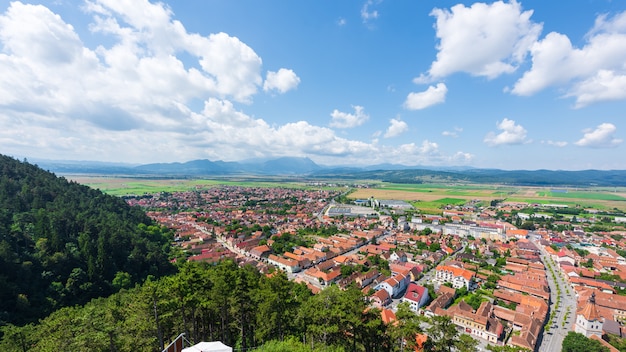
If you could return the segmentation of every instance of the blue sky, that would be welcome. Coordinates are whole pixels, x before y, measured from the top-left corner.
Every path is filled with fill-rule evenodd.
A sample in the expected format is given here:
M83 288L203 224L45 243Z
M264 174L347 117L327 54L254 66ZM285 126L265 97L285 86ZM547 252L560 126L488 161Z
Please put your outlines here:
M625 169L626 61L626 2L598 0L551 1L485 2L389 0L352 1L235 1L231 0L156 2L137 0L117 0L9 2L0 0L0 153L28 159L82 160L140 163L184 161L198 159L235 161L244 159L289 156L307 157L323 165L365 165L388 163L422 166L465 166L510 169Z

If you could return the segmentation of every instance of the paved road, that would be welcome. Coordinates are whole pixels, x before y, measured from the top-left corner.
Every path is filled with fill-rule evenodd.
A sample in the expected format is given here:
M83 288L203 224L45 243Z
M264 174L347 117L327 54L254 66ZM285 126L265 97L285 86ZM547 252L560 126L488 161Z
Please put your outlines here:
M577 302L573 291L564 277L564 274L540 244L535 243L541 250L541 258L546 268L548 283L551 291L550 314L556 310L556 313L551 323L551 326L545 326L542 341L537 351L544 352L560 351L562 348L562 342L568 332L572 330L572 325L575 320L576 306ZM560 303L558 307L556 303L559 296L560 296ZM560 289L560 295L557 289L558 286ZM550 271L549 266L553 269Z

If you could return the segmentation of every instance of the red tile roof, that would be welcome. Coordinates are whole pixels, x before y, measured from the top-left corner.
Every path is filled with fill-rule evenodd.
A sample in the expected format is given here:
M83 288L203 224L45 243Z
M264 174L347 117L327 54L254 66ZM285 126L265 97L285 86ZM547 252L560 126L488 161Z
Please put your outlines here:
M422 298L426 291L426 288L422 286L418 285L414 283L410 283L406 290L406 292L404 296L404 298L418 303Z
M600 320L600 316L599 316L595 301L595 293L592 293L592 294L586 304L582 309L579 314L583 316L587 321L598 321Z

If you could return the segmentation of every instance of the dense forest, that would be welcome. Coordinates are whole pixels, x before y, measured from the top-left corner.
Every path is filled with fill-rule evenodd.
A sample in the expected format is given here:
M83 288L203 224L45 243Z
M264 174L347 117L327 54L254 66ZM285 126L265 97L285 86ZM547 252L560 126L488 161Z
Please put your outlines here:
M150 280L131 289L124 289L108 298L94 299L83 307L67 307L53 313L38 324L19 327L7 325L0 347L1 351L147 351L159 351L182 332L191 343L218 340L243 351L264 346L259 351L388 351L413 350L415 333L422 331L420 325L425 319L411 312L407 305L401 305L397 313L397 323L385 325L378 309L370 309L360 290L352 286L344 291L333 285L314 296L304 284L298 284L288 280L284 272L278 271L269 275L262 275L252 266L239 267L232 261L223 261L216 265L188 262L181 265L178 273L155 281ZM476 351L476 342L467 335L460 335L449 317L436 317L427 321L431 326L424 331L430 336L425 346L427 351Z
M107 296L125 287L132 287L135 283L142 282L150 275L157 277L172 273L173 268L168 259L172 235L168 230L156 225L141 209L130 207L121 199L58 177L31 164L0 155L0 326L7 324L25 324L44 317L62 307L86 303L93 298Z

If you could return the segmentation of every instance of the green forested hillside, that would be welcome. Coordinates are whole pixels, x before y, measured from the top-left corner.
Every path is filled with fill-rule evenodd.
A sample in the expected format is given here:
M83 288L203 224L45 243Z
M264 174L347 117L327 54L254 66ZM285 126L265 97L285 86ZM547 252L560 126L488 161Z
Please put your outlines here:
M377 309L369 309L361 291L353 286L344 291L334 285L313 296L306 286L289 281L285 273L279 272L269 276L261 275L252 265L241 268L231 261L224 261L216 265L190 262L183 264L177 274L122 291L107 298L96 299L81 307L67 307L53 313L38 324L21 327L7 326L0 350L26 352L80 351L157 352L182 332L192 342L219 340L242 351L247 351L262 346L258 351L316 351L335 352L348 351L389 352L413 350L415 332L420 332L424 318L413 313L406 302L398 308L396 323L385 326ZM476 343L465 335L460 335L448 316L429 318L427 351L450 351L451 345L462 351L475 350Z
M172 271L167 256L169 245L168 232L157 226L140 209L130 207L122 200L56 176L33 165L0 155L0 327L6 323L25 324L46 316L60 307L87 303L91 298L109 295L122 287L126 287L142 281L149 275L162 275Z

